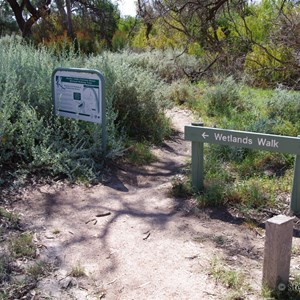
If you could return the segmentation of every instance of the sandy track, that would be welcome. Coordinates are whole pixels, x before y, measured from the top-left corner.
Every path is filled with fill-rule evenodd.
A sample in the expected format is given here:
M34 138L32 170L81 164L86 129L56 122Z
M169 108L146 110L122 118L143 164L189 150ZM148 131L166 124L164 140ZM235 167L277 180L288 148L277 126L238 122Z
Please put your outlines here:
M258 292L260 287L263 239L231 216L227 217L228 212L216 213L210 210L198 211L198 216L187 213L183 201L169 196L172 179L187 162L190 156L190 143L183 141L183 127L192 121L190 113L177 109L168 113L178 133L174 139L166 142L164 146L153 150L159 159L149 166L139 169L127 167L119 170L103 185L89 187L60 184L39 186L28 191L21 202L17 203L16 209L22 213L24 221L29 229L35 232L38 243L41 247L40 258L51 262L58 268L41 281L35 292L37 299L112 299L221 299L230 293L229 289L217 283L210 271L213 257L224 258L232 268L244 272L252 288L244 299L259 299ZM75 266L82 268L87 276L74 279L68 275ZM226 237L226 244L219 245L214 242L218 236ZM105 212L107 216L99 216Z

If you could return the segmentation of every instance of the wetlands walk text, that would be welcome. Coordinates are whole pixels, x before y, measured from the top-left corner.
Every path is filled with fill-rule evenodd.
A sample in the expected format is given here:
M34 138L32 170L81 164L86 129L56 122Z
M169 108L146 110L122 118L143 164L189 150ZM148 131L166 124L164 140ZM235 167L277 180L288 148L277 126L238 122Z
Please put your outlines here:
M257 139L249 138L248 136L241 138L243 137L239 137L232 135L234 134L225 135L221 133L214 133L214 137L216 141L221 141L235 143L243 145L251 145L254 143L252 142L257 142L258 145L263 147L263 146L267 147L278 148L279 146L279 142L274 139L268 139L260 137L255 138ZM208 136L204 131L204 136L208 137Z

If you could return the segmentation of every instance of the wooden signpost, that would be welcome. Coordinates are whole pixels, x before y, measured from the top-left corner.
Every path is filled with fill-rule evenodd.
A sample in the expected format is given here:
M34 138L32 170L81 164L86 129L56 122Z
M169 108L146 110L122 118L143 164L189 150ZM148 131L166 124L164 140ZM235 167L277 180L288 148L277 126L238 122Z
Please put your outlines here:
M189 126L185 126L185 139L192 142L192 186L199 191L203 190L204 174L204 156L203 147L204 143L208 143L233 146L283 153L295 154L296 156L294 170L294 175L290 209L294 212L300 212L300 137L294 137L266 134L233 130L205 127L204 128L203 123L193 123Z

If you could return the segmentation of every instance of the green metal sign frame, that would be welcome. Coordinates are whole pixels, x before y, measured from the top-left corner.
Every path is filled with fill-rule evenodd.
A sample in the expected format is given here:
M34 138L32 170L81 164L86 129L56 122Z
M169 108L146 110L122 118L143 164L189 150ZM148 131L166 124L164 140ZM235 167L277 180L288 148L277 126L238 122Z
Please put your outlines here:
M51 80L52 92L52 96L54 107L54 114L60 116L72 118L79 120L101 124L102 132L102 148L104 155L106 152L106 116L105 93L105 80L102 74L97 70L74 68L57 68L53 71Z
M192 141L192 184L195 189L202 192L204 185L204 143L208 143L232 146L247 148L283 153L296 154L293 183L290 210L296 213L300 211L300 137L295 137L285 136L257 133L216 128L204 127L202 123L191 123L193 124L185 127L185 140Z

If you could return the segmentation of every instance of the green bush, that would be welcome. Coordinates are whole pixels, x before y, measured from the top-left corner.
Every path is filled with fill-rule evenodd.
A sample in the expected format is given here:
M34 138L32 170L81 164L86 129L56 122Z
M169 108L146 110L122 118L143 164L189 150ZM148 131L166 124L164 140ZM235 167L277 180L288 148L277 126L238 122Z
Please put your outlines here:
M279 125L280 121L277 119L266 117L260 117L249 125L247 128L248 131L257 132L261 133L274 134L275 127L278 125Z
M129 136L135 139L159 142L169 133L169 125L163 111L168 104L163 93L164 86L157 77L149 72L122 62L123 57L118 54L108 54L91 58L79 56L72 49L62 50L58 56L44 48L37 49L25 43L17 37L5 37L0 39L0 165L4 171L1 175L0 182L5 183L4 176L6 171L15 178L21 178L20 174L47 172L54 176L59 175L66 176L71 179L93 180L97 177L103 165L103 149L101 149L101 129L99 125L76 120L52 116L53 108L51 96L51 75L54 69L59 66L68 67L96 68L105 74L106 88L106 122L108 145L107 157L112 158L121 154L124 146L124 140Z
M223 183L216 180L212 180L212 181L207 184L206 184L204 192L197 197L198 204L202 207L206 207L224 205L226 201L225 197L226 193L226 190Z
M197 98L196 98L199 93L197 88L190 83L186 80L182 79L175 81L171 83L166 91L169 95L169 99L174 103L178 105L186 104L191 106L196 102Z
M291 92L286 90L278 89L276 92L268 102L267 104L268 110L267 110L269 118L278 119L282 119L291 123L295 125L299 123L300 115L300 94L296 92Z
M157 74L160 78L169 83L173 81L181 78L186 77L186 73L196 72L200 67L201 61L194 56L183 53L179 50L166 49L165 51L161 50L156 50L143 52L139 53L128 50L124 50L120 55L119 58L129 64L133 66L148 70Z
M263 178L249 178L248 180L242 181L238 183L229 191L227 196L228 200L234 202L239 203L246 208L260 208L274 205L276 193L274 191L274 182Z
M114 34L113 38L112 39L112 47L114 51L118 51L124 48L128 43L128 34L123 31L117 30Z
M246 56L245 67L245 71L254 78L255 83L260 86L264 87L277 85L279 83L284 83L289 82L297 75L292 67L288 67L294 64L295 56L292 49L282 46L278 47L278 45L270 46L272 45L267 45L263 47L257 46L253 46L253 50Z
M87 68L94 68L103 70L105 77L110 74L111 81L108 93L111 97L111 101L113 108L116 113L116 120L119 125L126 133L129 137L141 141L146 140L150 142L160 143L170 132L168 119L164 116L164 110L171 104L165 95L165 91L166 87L156 75L146 70L136 66L132 66L122 54L121 56L107 52L104 56L99 56L89 60L86 65Z
M235 81L232 77L227 77L223 82L219 83L212 87L208 88L203 96L207 103L207 114L210 116L231 115L237 112L240 112L244 110L244 104L241 98L240 93L240 87Z
M223 161L231 161L240 162L245 159L248 154L251 153L251 149L239 147L232 146L216 145L211 145L210 148L214 156Z

